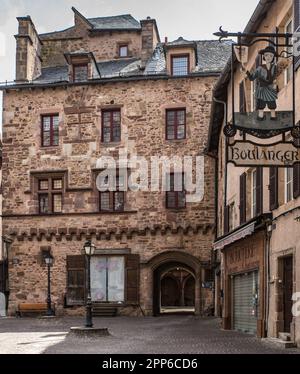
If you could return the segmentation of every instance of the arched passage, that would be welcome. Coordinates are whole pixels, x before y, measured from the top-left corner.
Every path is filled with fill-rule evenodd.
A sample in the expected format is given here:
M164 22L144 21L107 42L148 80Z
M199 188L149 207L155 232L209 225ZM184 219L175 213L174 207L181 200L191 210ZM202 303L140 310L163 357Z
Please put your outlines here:
M183 252L165 252L152 259L149 263L152 268L153 274L153 315L159 315L165 313L181 313L185 312L200 314L200 273L201 265L198 259L190 255Z

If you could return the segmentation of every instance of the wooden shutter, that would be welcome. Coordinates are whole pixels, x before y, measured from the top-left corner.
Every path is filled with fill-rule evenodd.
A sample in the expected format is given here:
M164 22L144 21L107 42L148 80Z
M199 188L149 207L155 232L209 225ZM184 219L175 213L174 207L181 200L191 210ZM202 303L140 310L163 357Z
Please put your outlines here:
M278 168L274 167L270 167L269 172L270 176L269 177L269 195L270 201L269 199L270 206L270 210L272 211L278 208Z
M75 305L85 305L85 278L86 280L85 273L86 268L85 263L85 255L78 255L76 256L67 256L67 289L66 302L68 306Z
M293 172L293 194L295 199L297 199L300 195L300 163L298 163L294 165Z
M246 173L245 173L240 176L240 225L244 224L246 221L246 197L247 199L246 191L247 193L246 186L246 181L247 177Z
M229 205L226 205L224 209L224 234L227 234L229 231L229 217L230 209Z
M140 260L140 256L135 254L131 254L126 256L126 269L125 267L126 273L126 304L136 305L139 304L139 286Z
M300 32L300 0L294 0L294 30ZM295 59L295 68L298 69L300 65L300 56L297 56ZM298 47L298 51L299 49L300 47Z
M258 216L262 214L263 212L263 169L262 167L258 167L257 169L256 186L256 216Z

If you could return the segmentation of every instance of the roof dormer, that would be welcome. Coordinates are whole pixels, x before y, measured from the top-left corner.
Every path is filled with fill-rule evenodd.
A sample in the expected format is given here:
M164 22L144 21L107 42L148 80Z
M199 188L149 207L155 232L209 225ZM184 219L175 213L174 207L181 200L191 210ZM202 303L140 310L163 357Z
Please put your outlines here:
M84 82L92 79L96 79L101 77L96 61L92 52L77 51L77 52L66 53L65 56L67 62L69 66L69 81L74 83L79 82Z
M197 46L194 41L187 41L181 37L176 40L172 42L167 42L164 46L166 55L167 71L169 75L176 76L184 76L189 74L195 71L197 61L196 60L196 50Z

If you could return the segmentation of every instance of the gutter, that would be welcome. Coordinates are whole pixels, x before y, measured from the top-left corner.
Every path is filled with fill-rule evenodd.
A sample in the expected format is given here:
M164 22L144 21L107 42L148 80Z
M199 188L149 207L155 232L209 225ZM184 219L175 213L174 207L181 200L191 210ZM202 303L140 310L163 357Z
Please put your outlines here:
M29 88L36 88L59 87L82 86L102 84L114 82L118 83L119 82L143 81L148 80L169 80L184 79L202 77L218 77L220 74L220 72L216 71L212 72L194 73L189 75L183 76L171 76L158 74L156 75L149 75L145 76L141 75L125 77L109 78L96 79L85 82L76 82L76 83L64 81L64 82L45 83L37 84L39 83L34 83L14 84L10 85L8 84L0 85L0 90L18 89Z

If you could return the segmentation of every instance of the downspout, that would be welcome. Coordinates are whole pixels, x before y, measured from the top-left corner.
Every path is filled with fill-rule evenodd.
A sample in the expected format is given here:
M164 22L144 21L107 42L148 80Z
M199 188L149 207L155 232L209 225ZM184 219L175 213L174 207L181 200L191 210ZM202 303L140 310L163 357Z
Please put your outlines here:
M224 208L227 204L227 164L227 153L225 150L225 164L224 183ZM227 102L219 100L214 97L213 98L214 102L221 104L224 106L224 115L225 123L227 124L228 115L227 108ZM226 151L227 143L228 139L226 138L225 149ZM218 182L218 173L216 177L217 179L217 184Z
M266 338L268 335L268 326L270 307L270 299L269 301L270 293L270 247L272 232L272 222L271 220L267 220L266 225L266 241L265 262L265 266L266 270L265 279L266 284L265 285L266 294L265 295L265 321L264 325L265 329L264 333Z
M219 159L218 155L216 156L215 157L215 239L217 239L219 235L218 234L218 226L219 206L219 202L218 197L219 199L218 193L219 195L219 187L218 183L219 179ZM216 99L213 95L213 100L215 103L222 104L224 107L224 117L227 124L227 102ZM227 185L227 161L226 159L225 171L224 175L225 185L224 193L225 203L226 205L227 195L227 191L226 193ZM213 297L214 303L215 305L216 297L216 285L214 285L213 293ZM214 261L216 259L216 255L214 251L213 253L214 257ZM215 315L217 316L218 311L215 310ZM216 279L216 272L215 274L215 281ZM227 154L227 152L224 153Z

